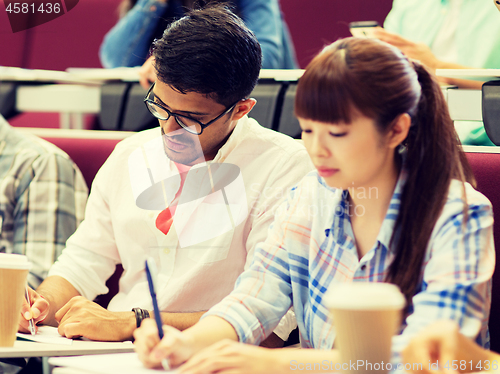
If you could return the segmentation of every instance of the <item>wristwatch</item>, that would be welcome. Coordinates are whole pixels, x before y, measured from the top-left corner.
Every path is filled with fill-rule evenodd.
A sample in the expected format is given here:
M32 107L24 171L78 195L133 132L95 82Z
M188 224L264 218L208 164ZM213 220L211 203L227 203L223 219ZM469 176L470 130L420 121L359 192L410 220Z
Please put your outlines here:
M147 318L151 318L150 317L148 310L143 309L139 308L133 308L132 310L135 314L136 320L136 324L137 328L139 328L141 324L143 319Z

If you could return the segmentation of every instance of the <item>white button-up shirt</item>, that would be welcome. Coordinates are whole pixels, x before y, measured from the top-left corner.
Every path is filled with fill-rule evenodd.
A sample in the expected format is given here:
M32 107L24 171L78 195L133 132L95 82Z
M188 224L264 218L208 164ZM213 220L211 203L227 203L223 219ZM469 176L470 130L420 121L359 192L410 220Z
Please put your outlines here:
M121 263L124 269L119 285L119 292L110 302L108 309L115 311L130 310L134 307L153 309L144 270L144 262L147 257L154 257L158 266L158 287L157 294L160 310L170 312L193 312L207 310L232 291L237 277L252 260L254 245L265 240L277 204L286 193L287 189L297 183L313 168L304 146L289 137L262 127L253 119L244 116L238 123L225 145L221 148L212 162L210 181L207 182L207 164L195 165L189 170L174 217L174 223L166 236L155 225L156 217L173 199L180 185L180 178L175 164L167 158L164 152L159 128L144 131L119 143L94 180L86 211L85 219L72 237L68 240L66 248L48 275L59 275L68 280L82 295L91 300L108 291L104 283L114 273L116 263ZM220 179L212 165L232 165L237 167L229 180ZM156 185L165 193L151 197L147 194Z

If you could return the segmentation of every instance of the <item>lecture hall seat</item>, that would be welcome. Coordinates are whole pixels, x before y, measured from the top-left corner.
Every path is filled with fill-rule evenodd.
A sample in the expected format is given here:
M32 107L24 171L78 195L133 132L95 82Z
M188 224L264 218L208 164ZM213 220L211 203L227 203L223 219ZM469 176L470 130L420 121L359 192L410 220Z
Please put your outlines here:
M500 151L498 147L463 146L475 177L477 181L477 189L487 197L492 204L494 213L500 211ZM500 352L500 269L496 265L493 277L491 308L489 324L489 328L491 340L491 351ZM497 261L500 261L500 219L495 219L493 228L494 232L494 239Z
M52 143L67 153L80 169L89 188L97 172L111 153L118 142L135 133L132 132L118 131L74 130L44 128L25 128L18 128L19 131L32 134L40 137Z

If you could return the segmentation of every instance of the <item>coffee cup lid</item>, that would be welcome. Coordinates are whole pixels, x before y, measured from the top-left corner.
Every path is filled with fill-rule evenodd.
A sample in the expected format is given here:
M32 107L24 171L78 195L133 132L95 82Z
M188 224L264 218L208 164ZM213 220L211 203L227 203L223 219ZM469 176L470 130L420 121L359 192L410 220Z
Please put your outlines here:
M18 254L10 254L0 253L0 269L12 269L29 270L32 265L28 260L27 256Z
M354 282L352 283L341 283L332 285L327 292L324 298L325 304L328 308L358 310L374 310L397 309L401 309L405 306L406 302L405 298L397 286L388 283L366 282Z

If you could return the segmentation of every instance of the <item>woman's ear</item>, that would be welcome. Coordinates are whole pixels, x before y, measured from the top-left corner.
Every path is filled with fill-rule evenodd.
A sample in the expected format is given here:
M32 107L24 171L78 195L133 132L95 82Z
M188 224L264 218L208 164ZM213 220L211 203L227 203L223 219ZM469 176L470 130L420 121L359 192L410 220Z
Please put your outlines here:
M387 143L390 148L395 148L405 140L408 134L411 124L411 118L409 114L405 113L398 116L394 122L394 124L387 134Z
M250 112L256 103L257 102L256 100L252 98L248 98L240 101L236 104L235 108L233 111L232 120L238 120L242 118L242 117Z

